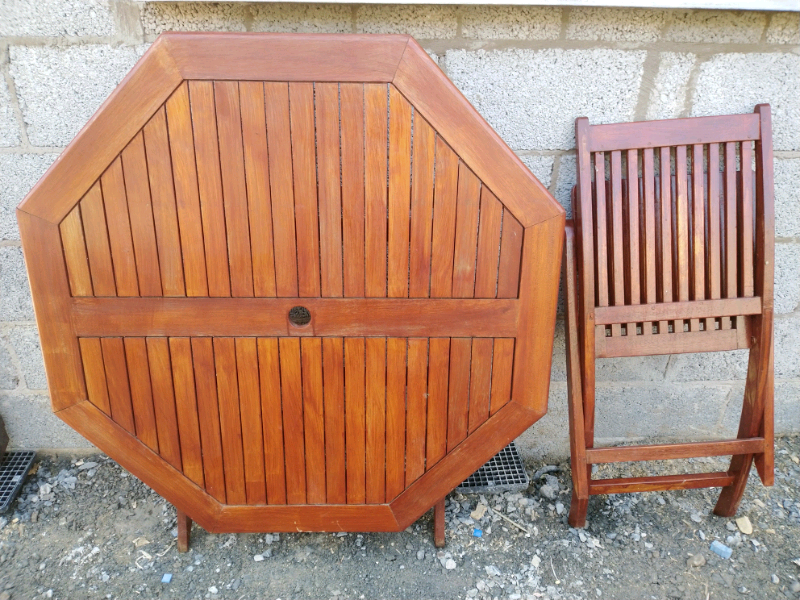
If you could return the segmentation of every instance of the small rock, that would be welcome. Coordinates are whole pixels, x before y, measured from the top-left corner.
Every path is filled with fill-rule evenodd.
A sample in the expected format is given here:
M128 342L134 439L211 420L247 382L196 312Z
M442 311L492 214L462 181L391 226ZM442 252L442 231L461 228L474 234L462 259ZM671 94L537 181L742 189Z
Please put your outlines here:
M771 580L773 584L779 584L780 582L780 581L779 577L775 574L773 573L771 576Z
M687 562L687 566L692 567L703 567L706 563L706 558L701 552L690 557Z
M38 515L39 515L38 511L33 511L31 515L31 521L32 523L36 523L38 520Z
M732 522L730 521L726 523L726 529L732 532L737 530L736 525Z
M98 463L90 461L84 463L78 467L78 471L82 471L92 469L98 466Z
M475 598L478 594L478 592L477 588L473 588L467 591L467 597L471 598Z
M794 581L789 587L790 591L796 593L800 592L800 582L796 581Z
M743 516L736 519L736 524L741 533L748 535L752 535L753 529L752 524L747 516Z
M209 587L208 590L211 594L216 594L218 593L218 589L217 587L212 585L212 586Z
M4 591L0 593L0 600L10 600L11 598L10 592Z
M416 556L418 560L423 560L425 557L425 551L422 549L417 551Z
M556 490L549 485L544 483L539 490L539 494L544 498L550 500L554 500L556 497Z
M541 563L541 559L538 555L534 555L534 556L531 560L531 564L533 567L538 569Z
M445 564L445 568L448 570L452 570L456 568L456 563L452 558L447 560Z
M261 554L255 554L253 558L255 562L260 562L264 561L264 556Z
M470 513L470 517L476 521L480 520L485 514L488 508L485 504L479 503L474 510Z
M698 523L702 522L703 518L699 513L694 513L690 516L691 520L697 523Z
M560 502L556 502L555 506L557 514L559 515L563 514L565 509L564 505Z

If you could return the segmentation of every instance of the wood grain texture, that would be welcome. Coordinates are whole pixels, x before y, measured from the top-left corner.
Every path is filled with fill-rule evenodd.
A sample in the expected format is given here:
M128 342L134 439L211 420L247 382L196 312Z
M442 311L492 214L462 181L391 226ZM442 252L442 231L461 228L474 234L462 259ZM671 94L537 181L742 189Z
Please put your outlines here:
M344 342L344 376L345 402L344 406L345 420L346 489L347 504L364 504L366 500L366 456L365 452L366 442L366 383L365 379L366 369L365 340L361 338L346 338Z
M343 256L342 219L340 133L339 104L339 85L331 83L320 83L315 85L316 130L318 185L317 191L319 206L319 227L321 294L326 297L341 297L343 293Z
M219 502L226 503L226 484L223 466L223 452L220 428L220 419L216 381L214 352L212 338L191 338L192 358L194 366L197 408L200 431L205 488L206 492Z
M498 269L500 253L502 206L488 188L482 187L481 194L480 223L479 225L476 274L474 298L495 298L497 293Z
M366 363L366 450L366 502L370 504L383 503L385 499L386 461L386 440L385 435L386 419L386 356L387 346L386 339L381 337L368 337L365 341Z
M516 298L518 294L523 231L522 227L510 212L504 208L503 215L500 255L500 260L498 268L497 298Z
M406 451L405 439L406 421L406 384L407 340L402 338L388 338L386 344L386 407L385 422L386 444L386 501L390 501L397 497L403 490L405 486L405 473Z
M274 297L276 293L272 204L270 193L269 153L267 139L265 96L264 85L260 82L239 82L239 92L244 166L246 183L250 241L251 246L254 295L260 297Z
M303 398L300 339L280 338L279 345L283 415L284 451L286 474L286 498L288 504L306 504L306 466L304 436Z
M364 176L365 194L365 289L367 297L386 297L387 284L387 213L388 209L387 186L387 146L388 134L387 113L388 109L387 94L387 85L364 84L365 101L365 172Z
M470 339L460 338L453 338L450 342L450 358L448 415L447 438L447 450L448 454L466 437L468 430L470 378L470 369L472 344Z
M490 415L494 414L509 402L511 397L511 388L513 372L514 339L506 338L499 338L494 340L492 360L490 410Z
M172 371L172 378L174 390L175 406L180 443L183 473L193 482L204 489L203 453L200 430L199 417L199 410L195 388L195 377L191 343L190 338L169 338L169 349Z
M419 114L414 114L413 158L412 165L409 270L409 297L428 297L430 293L431 263L434 189L435 132Z
M459 165L458 157L446 143L437 135L435 146L436 158L436 171L434 195L432 254L430 295L437 298L452 297L453 279L453 264L455 239Z
M489 338L477 338L472 340L472 349L470 382L468 430L471 434L489 418L491 388L493 340Z
M156 237L162 290L165 296L186 296L176 199L168 129L166 117L166 108L162 107L152 117L143 130L147 169Z
M308 504L326 504L326 448L325 393L323 374L323 340L313 338L301 339L302 371L302 394L303 428L305 447L306 495Z
M146 344L144 338L124 338L124 348L130 385L131 401L137 437L147 446L157 453L159 446L155 417L153 393L150 381L151 377Z
M315 297L320 295L320 269L319 236L315 139L314 86L310 83L291 83L289 86L294 194L295 223L297 246L298 288L300 297Z
M132 435L136 435L135 424L125 352L122 338L101 338L101 344L108 388L109 401L112 419Z
M238 82L218 81L214 83L214 91L222 189L224 205L230 275L231 295L235 297L247 297L254 295L251 249L251 240L249 228L249 212L244 164L242 123Z
M262 406L262 421L264 442L267 502L272 505L286 504L286 481L284 457L284 438L281 393L281 370L278 339L273 338L259 338L257 342L259 370L259 377Z
M343 281L344 295L348 297L365 297L365 102L364 85L355 83L341 83L340 88L341 132L341 171L343 262Z
M343 340L339 338L323 338L323 362L324 376L323 381L325 416L325 459L324 464L327 489L327 504L346 504L345 435L345 402L344 353Z
M428 384L426 462L426 471L436 464L447 452L447 431L450 339L446 338L431 338L429 344L428 371Z
M406 436L405 487L407 487L425 472L428 389L428 339L412 338L408 340L406 421L405 426Z
M200 200L188 84L184 82L166 102L166 114L168 126L169 146L171 154L174 186L186 291L187 296L207 296L209 292L204 248L203 225Z
M111 411L101 345L100 338L80 338L79 341L85 379L89 401L105 414L111 416Z
M387 284L389 297L408 297L410 188L411 174L411 145L412 111L411 106L393 86L389 86L389 136L388 191L388 263Z
M458 298L469 298L474 297L475 287L475 277L481 182L463 162L459 166L459 173L454 255L452 296Z
M88 231L92 234L86 237L86 245L94 294L98 296L117 296L110 248L101 186L99 180L85 195L80 204L81 214L84 231Z
M197 168L197 175L206 263L209 295L215 297L230 297L231 287L225 213L220 167L219 142L213 83L202 81L190 81L188 85L191 109L191 116L194 135L194 146Z
M162 36L182 76L187 79L241 79L245 80L338 82L343 81L368 82L390 82L410 38L405 35L374 36L366 35L332 35L261 33L169 33Z
M234 338L214 338L213 347L217 386L217 396L219 408L219 421L222 444L223 464L225 476L226 502L230 504L247 504L245 481L241 416L235 345Z
M162 292L159 256L156 239L153 209L148 174L143 135L140 131L123 151L121 156L127 197L128 210L140 292L142 296L161 296Z
M267 499L265 473L265 454L263 443L262 418L257 343L254 337L235 339L236 362L238 378L244 469L245 490L247 504L265 504Z
M137 299L73 298L69 304L72 308L75 331L81 336L114 335L233 335L240 336L309 335L304 328L288 327L286 316L291 308L297 304L297 299L217 299L145 298ZM390 336L408 334L419 337L452 335L466 337L515 336L520 305L514 300L461 299L346 299L305 298L301 301L314 316L314 334L320 336Z
M279 297L298 296L297 256L293 181L292 148L288 84L283 83L265 82L264 86L269 157L269 165L275 251L275 264L281 268L276 268L276 292Z
M109 167L101 178L101 182L108 234L117 292L118 296L139 296L138 281L127 201L121 161L118 157Z
M93 292L86 245L84 234L79 204L66 216L59 226L63 250L68 274L70 289L73 296L92 296Z
M177 469L193 475L192 468L196 469L195 464L186 469L183 465L181 446L181 438L177 415L176 392L177 386L173 380L173 369L171 364L169 342L168 338L147 338L146 343L152 389L152 393L159 447L159 453L170 464ZM192 446L192 441L199 442L196 426L191 433L187 431L187 447ZM189 452L199 450L199 444L192 447ZM187 458L186 462L190 464L195 457ZM192 407L194 414L196 414L196 407Z

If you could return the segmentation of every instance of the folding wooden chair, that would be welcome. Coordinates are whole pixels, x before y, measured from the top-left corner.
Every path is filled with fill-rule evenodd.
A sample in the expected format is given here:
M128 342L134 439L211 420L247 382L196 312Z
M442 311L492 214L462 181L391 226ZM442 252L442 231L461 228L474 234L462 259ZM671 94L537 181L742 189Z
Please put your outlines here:
M773 484L773 318L774 222L771 118L769 105L761 104L752 114L591 126L586 118L576 119L578 183L573 193L574 226L567 225L565 261L567 302L567 353L573 493L569 521L573 527L584 527L589 495L657 490L723 487L714 512L724 517L736 513L754 459L763 484ZM595 396L595 358L750 349L744 400L737 439L720 441L594 448ZM591 480L592 464L732 455L728 472Z

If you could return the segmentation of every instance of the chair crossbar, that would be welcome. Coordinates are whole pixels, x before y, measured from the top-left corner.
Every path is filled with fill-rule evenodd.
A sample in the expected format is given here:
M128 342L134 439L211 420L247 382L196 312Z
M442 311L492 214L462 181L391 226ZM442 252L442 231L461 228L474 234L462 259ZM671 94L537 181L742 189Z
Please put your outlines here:
M696 442L673 444L647 445L635 445L618 447L590 448L586 449L586 463L593 464L623 462L633 462L669 459L681 459L711 456L729 456L759 453L763 451L765 441L763 437L756 437L744 439L735 439L706 442Z
M669 320L682 320L696 318L731 316L741 316L761 313L762 307L761 298L757 297L745 298L722 299L635 305L600 307L595 308L595 325L635 322L649 322Z
M606 337L596 336L595 341L595 352L597 358L603 358L671 354L706 352L732 350L749 348L748 336L744 334L744 330L730 329L726 330L669 333L647 336L618 336Z
M659 476L653 476L632 478L589 480L589 494L594 495L618 493L628 493L648 491L657 491L683 489L696 489L712 487L724 487L732 484L735 479L734 475L724 472L715 472L711 473L685 474Z

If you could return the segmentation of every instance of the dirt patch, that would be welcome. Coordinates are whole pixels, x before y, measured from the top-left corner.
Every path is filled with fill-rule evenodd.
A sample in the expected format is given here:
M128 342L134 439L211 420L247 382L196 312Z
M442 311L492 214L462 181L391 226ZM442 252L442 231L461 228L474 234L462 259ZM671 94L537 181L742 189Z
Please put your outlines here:
M737 516L747 516L752 528L711 514L718 491L700 490L593 497L589 502L588 528L573 530L566 524L571 488L568 465L526 464L534 479L526 492L491 495L451 495L447 504L447 546L442 552L433 547L430 512L404 532L388 534L208 534L195 525L190 552L181 555L175 549L175 511L169 504L103 454L77 459L45 457L35 463L36 473L29 476L20 497L0 520L0 600L30 598L179 598L184 599L314 598L369 599L382 598L633 599L800 598L800 435L777 441L775 487L764 488L753 473ZM643 465L606 466L600 476L639 475ZM689 464L703 470L725 470L726 462L715 459L697 459ZM726 560L709 549L714 540L730 548L733 556ZM667 465L655 464L651 473L666 472ZM161 583L166 573L171 582Z

